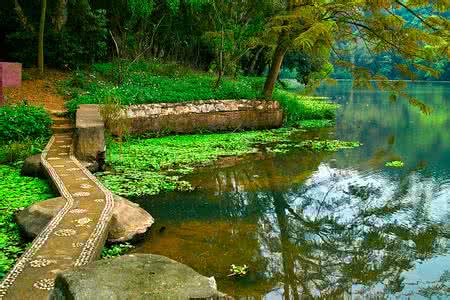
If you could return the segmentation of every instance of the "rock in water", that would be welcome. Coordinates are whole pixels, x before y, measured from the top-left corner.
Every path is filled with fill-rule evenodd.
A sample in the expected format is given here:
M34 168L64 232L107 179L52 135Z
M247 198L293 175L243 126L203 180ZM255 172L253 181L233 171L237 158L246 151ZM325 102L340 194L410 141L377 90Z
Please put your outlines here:
M135 240L142 236L152 225L154 221L153 217L146 211L139 206L139 205L119 196L114 196L114 207L108 235L108 242L122 242Z
M114 206L112 218L110 224L108 236L108 242L122 242L135 240L142 236L152 225L154 221L153 217L147 212L134 203L124 198L118 196L114 196ZM45 227L56 214L65 204L64 198L60 197L43 201L30 206L20 211L15 214L15 220L19 225L25 234L30 238L35 238Z
M96 299L100 300L105 299L232 299L218 291L213 277L209 278L203 276L187 266L163 256L148 254L133 254L111 259L100 260L88 265L71 269L58 274L55 283L55 288L49 298L55 300L70 299L85 300Z

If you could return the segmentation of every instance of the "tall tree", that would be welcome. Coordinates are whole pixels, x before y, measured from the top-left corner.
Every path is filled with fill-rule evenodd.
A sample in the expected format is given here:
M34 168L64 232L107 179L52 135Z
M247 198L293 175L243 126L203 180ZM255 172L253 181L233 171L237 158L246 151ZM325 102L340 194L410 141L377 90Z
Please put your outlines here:
M45 24L47 5L47 0L42 0L41 14L39 26L38 45L38 68L41 74L44 72L44 34Z
M311 54L325 57L329 56L337 41L362 41L374 53L389 52L395 52L409 61L418 58L431 59L425 49L425 45L432 45L436 52L445 54L448 50L448 41L450 37L448 29L450 22L440 14L449 8L448 1L444 0L429 1L395 0L388 0L382 1L371 0L285 0L283 12L272 17L269 23L269 32L276 37L275 50L264 88L264 93L267 98L271 98L285 54L289 49L298 49ZM387 82L387 78L378 74L372 74L366 69L347 63L347 66L351 68L358 83L369 84L370 79L377 79L382 82L377 87L389 89L394 87ZM419 22L420 26L413 26L404 19L400 11L409 13ZM432 13L428 16L421 16L417 9L427 7ZM423 70L426 66L415 67Z

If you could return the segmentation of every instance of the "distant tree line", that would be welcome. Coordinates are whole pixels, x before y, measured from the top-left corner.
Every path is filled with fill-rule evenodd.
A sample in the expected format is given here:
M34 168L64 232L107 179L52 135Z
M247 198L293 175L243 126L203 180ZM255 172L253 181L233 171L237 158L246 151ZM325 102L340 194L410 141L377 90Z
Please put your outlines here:
M104 60L119 59L137 60L144 58L158 58L187 64L196 68L213 71L217 74L219 85L222 76L255 75L266 75L265 96L270 97L281 71L292 71L299 80L306 84L313 84L325 77L352 77L360 84L368 84L373 78L381 82L378 87L393 90L386 80L396 78L448 79L448 58L449 22L447 18L448 0L427 1L421 0L241 0L90 0L5 0L0 3L0 58L19 61L26 66L34 65L38 61L49 66L72 69Z

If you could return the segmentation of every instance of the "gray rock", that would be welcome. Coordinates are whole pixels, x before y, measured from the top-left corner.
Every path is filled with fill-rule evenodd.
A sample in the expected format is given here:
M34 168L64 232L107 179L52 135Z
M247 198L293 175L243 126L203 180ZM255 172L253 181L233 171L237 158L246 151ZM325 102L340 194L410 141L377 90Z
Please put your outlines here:
M137 204L130 201L122 197L115 195L114 198L114 205L113 214L111 219L108 237L108 242L124 242L138 239L144 235L154 222L154 218Z
M100 260L88 265L71 269L58 274L55 283L55 288L49 298L56 300L69 299L86 300L95 299L99 300L106 299L194 299L231 299L224 294L218 291L213 277L209 278L203 276L187 266L163 256L148 254L133 254L111 259Z
M25 160L21 170L21 175L23 176L46 178L46 173L41 163L41 154L37 154L29 157Z
M108 242L124 242L138 239L143 236L145 232L149 229L154 222L153 217L138 205L124 198L118 196L114 196L114 204L113 215L110 224L108 236ZM60 197L43 201L32 205L22 210L18 211L15 215L15 220L25 234L30 238L35 238L45 227L56 214L65 204L64 198Z
M80 161L81 164L92 173L98 172L99 170L99 166L98 162L94 161Z

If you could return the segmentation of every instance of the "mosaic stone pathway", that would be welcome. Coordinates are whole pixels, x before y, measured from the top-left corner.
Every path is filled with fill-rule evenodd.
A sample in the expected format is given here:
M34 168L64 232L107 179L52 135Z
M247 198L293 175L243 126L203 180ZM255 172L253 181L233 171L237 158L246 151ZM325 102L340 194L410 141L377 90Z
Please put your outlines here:
M73 156L72 139L71 134L55 134L49 142L41 157L41 161L61 195L65 198L66 202L64 206L41 233L37 236L28 250L22 255L13 268L0 285L0 299L48 299L49 291L53 288L55 273L71 267L83 265L98 258L106 238L109 221L111 217L113 205L113 195L99 183L95 177Z

